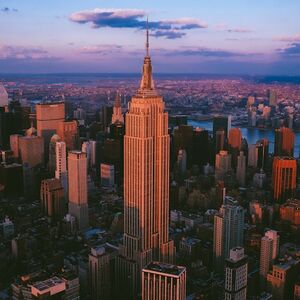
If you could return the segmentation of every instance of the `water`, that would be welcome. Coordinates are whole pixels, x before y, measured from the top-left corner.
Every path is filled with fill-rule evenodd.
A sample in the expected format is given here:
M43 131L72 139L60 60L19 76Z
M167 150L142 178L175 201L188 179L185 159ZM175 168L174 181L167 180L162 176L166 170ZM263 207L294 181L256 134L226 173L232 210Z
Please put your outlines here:
M246 138L248 142L248 145L253 144L254 144L259 140L263 138L265 138L269 140L269 152L272 153L274 149L274 141L275 139L274 134L274 130L270 129L264 130L266 129L262 130L255 128L241 128L243 138ZM190 125L194 127L199 127L204 128L210 132L214 131L213 130L213 122L210 120L206 121L202 121L188 120L188 125ZM295 143L294 156L297 157L299 156L300 146L300 132L296 132L295 135Z

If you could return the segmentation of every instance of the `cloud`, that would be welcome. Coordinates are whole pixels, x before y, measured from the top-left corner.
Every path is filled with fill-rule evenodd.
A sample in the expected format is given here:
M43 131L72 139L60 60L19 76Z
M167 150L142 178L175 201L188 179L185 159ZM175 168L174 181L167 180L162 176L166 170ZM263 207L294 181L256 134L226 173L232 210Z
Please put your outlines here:
M132 28L142 30L147 27L147 22L145 21L146 13L144 10L132 9L103 9L97 8L93 10L77 12L72 14L69 18L72 21L76 23L83 24L89 23L94 28L101 28L105 27L114 28ZM195 29L207 28L207 24L199 20L188 18L182 18L182 19L159 21L150 21L148 24L149 29L154 37L164 37L168 39L181 38L187 34L183 31Z
M123 46L119 45L112 45L104 44L104 45L86 46L81 49L80 48L80 53L83 54L88 54L105 55L115 53L120 53L122 50Z
M273 39L274 41L287 42L291 43L296 42L300 42L300 34L296 34L298 35L288 36L282 36L274 37Z
M4 7L5 8L1 8L0 11L5 13L14 12L18 12L18 10L14 8Z
M252 32L252 30L245 28L230 28L232 29L228 29L225 31L232 33L248 33Z
M278 49L278 51L281 55L283 57L288 58L292 58L294 57L299 58L300 56L300 43L292 43L287 47L282 49Z
M45 50L41 48L31 47L14 46L10 46L4 45L5 46L0 46L0 60L12 60L10 59L19 60L33 60L46 59L44 58L51 59L56 59L58 58L52 56Z
M252 30L245 28L242 27L230 28L228 24L226 23L217 23L219 24L215 24L214 27L217 31L223 31L231 33L248 33L252 32Z
M151 33L151 36L158 38L161 37L165 37L167 39L177 39L181 38L186 35L186 33L181 31L171 30L157 30L153 32L155 33Z
M192 49L188 49L169 51L165 51L164 53L165 55L186 56L193 56L206 57L223 58L227 58L241 56L245 56L245 54L224 50L219 49L199 48L190 48Z

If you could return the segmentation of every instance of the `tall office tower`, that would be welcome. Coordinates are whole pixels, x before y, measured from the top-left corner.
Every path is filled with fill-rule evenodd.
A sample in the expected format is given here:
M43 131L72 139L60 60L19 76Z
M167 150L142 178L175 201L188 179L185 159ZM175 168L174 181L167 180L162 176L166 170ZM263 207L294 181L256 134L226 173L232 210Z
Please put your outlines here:
M122 111L120 95L117 91L117 93L113 109L112 122L112 124L119 123L124 124L124 117L122 113Z
M223 180L226 174L231 171L231 154L230 154L226 151L221 151L216 155L215 164L215 176L217 180Z
M229 135L228 144L231 150L232 149L237 149L238 151L241 150L242 142L242 134L240 129L238 128L231 128L229 131Z
M210 161L210 156L211 154L209 150L209 136L208 131L198 127L194 129L193 142L193 153L194 163L198 164L202 168L206 163Z
M39 137L40 136L44 137L46 147L47 147L53 134L57 133L59 125L59 123L65 119L65 102L57 102L55 103L41 103L36 105L37 132Z
M215 153L219 153L220 151L225 150L226 140L226 134L224 129L219 129L216 131L215 140Z
M231 115L227 116L218 116L214 117L213 122L213 134L214 140L216 135L217 130L221 129L225 130L225 136L228 137L229 132L231 128Z
M57 221L63 218L67 210L66 202L64 196L64 191L62 186L59 180L55 178L50 179L42 180L41 185L40 197L41 201L41 207L44 214L51 218L52 221Z
M98 247L91 248L91 252L89 256L89 265L88 269L89 275L89 284L90 292L92 299L97 300L109 300L113 298L113 288L112 282L114 281L113 272L112 272L116 257L118 253L118 248L112 245L106 243Z
M216 270L217 271L221 273L222 271L224 259L223 246L224 248L224 239L223 241L224 235L224 225L223 214L220 210L220 213L216 214L214 217L214 227L213 246L213 250L214 266Z
M67 169L66 150L66 143L64 142L57 142L56 145L56 152L55 150L56 156L56 167L55 176L56 178L61 180L63 174L67 173Z
M269 90L268 93L269 102L269 106L273 107L276 106L277 106L277 95L276 91L272 90Z
M91 167L92 167L96 166L97 160L97 142L93 140L88 141L90 142L90 161Z
M269 142L268 140L264 138L265 139L258 140L256 144L257 152L257 166L259 169L263 169L266 167L269 153Z
M180 149L178 153L177 160L178 170L180 174L184 174L186 172L187 156L186 151L184 149Z
M265 236L273 240L273 247L272 254L272 258L274 261L277 257L279 252L279 244L280 238L277 231L273 230L269 230L265 232Z
M285 127L282 127L278 129L275 129L275 138L274 155L277 156L293 156L294 154L294 146L295 136L294 132L290 129Z
M20 135L18 134L14 134L10 136L10 148L13 152L13 156L16 158L20 157L19 156L19 138L23 136Z
M177 266L170 264L156 262L152 262L145 267L142 271L142 300L155 300L159 299L170 300L186 300L186 267Z
M246 158L243 151L241 151L239 157L238 155L237 162L236 177L238 182L241 187L245 186L246 178Z
M84 142L82 143L82 147L81 151L86 154L87 160L87 168L91 167L90 166L91 156L91 146L89 141Z
M251 144L250 146L249 144L248 151L248 166L255 168L257 167L258 157L258 150L256 146L256 144Z
M68 175L69 183L68 187L69 195L69 212L71 215L76 217L78 224L78 228L81 230L87 228L89 224L88 205L87 179L87 158L85 153L78 151L71 151L68 155Z
M244 235L243 231L244 229L244 216L245 212L243 207L231 204L226 204L220 209L223 210L223 221L224 222L223 226L224 230L224 249L223 247L224 258L227 259L230 253L230 249L237 247L242 247L244 243L243 241Z
M300 224L300 200L296 199L289 199L286 203L280 206L280 219L283 220L287 221L294 225L299 226Z
M59 135L63 142L65 142L68 151L75 150L77 149L79 136L78 127L78 121L76 120L63 120L65 121L60 121L58 125L58 129L57 134Z
M290 157L274 157L273 164L272 177L273 197L276 202L284 203L288 199L293 197L295 193L296 186L297 164L295 159Z
M42 165L44 162L44 140L42 137L30 136L26 136L24 137L20 137L19 140L19 151L21 160L23 164L28 164L28 168L32 168L38 165Z
M1 82L0 84L0 106L3 107L7 106L8 104L9 99L8 98L8 94L5 88Z
M115 169L114 165L102 163L100 165L100 170L101 176L100 174L101 180L101 184L105 187L113 188L115 184Z
M120 246L120 255L117 265L117 274L123 278L118 278L121 290L125 288L124 294L134 299L141 286L141 269L151 261L173 262L175 249L174 242L169 239L169 173L170 139L168 132L168 117L163 100L156 91L152 76L152 66L149 54L148 31L147 32L147 51L144 61L142 78L140 88L129 104L129 110L126 116L126 131L124 141L124 244Z
M180 125L179 127L174 129L174 132L172 140L173 144L172 151L173 149L172 157L176 160L178 153L180 149L185 149L185 150L187 154L187 165L188 169L192 165L193 145L193 141L194 131L192 126L186 125ZM196 154L199 155L199 153Z
M277 258L279 250L279 236L277 232L277 231L272 230L268 230L265 234L265 235L261 240L260 262L260 269L261 283L264 284L266 280L268 274L272 266L274 260Z
M51 137L49 145L49 155L48 168L50 173L54 175L56 168L56 143L61 141L60 137L56 134L55 134Z
M244 253L244 248L240 247L237 247L230 250L230 254L229 259L226 260L225 269L225 295L224 300L247 300L247 288L248 266L247 257Z
M245 212L243 208L237 205L237 202L233 198L229 197L225 197L224 202L220 209L219 213L214 217L214 241L213 246L214 262L216 270L223 273L224 260L228 258L230 253L230 249L243 246L243 242L244 216Z

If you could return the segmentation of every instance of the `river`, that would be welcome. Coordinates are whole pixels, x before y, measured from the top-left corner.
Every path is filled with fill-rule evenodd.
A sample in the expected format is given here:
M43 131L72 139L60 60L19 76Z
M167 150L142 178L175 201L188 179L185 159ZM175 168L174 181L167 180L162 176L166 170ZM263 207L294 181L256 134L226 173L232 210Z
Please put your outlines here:
M274 134L274 130L270 129L247 128L246 128L241 128L242 134L244 139L245 137L248 142L248 145L253 144L254 144L259 140L263 138L267 138L269 141L269 152L272 153L274 149L274 141L275 139ZM204 121L198 121L188 119L188 125L190 125L194 127L199 127L204 128L210 132L212 133L213 129L213 124L212 120ZM295 143L294 156L297 157L299 156L300 146L300 132L296 132L295 135Z

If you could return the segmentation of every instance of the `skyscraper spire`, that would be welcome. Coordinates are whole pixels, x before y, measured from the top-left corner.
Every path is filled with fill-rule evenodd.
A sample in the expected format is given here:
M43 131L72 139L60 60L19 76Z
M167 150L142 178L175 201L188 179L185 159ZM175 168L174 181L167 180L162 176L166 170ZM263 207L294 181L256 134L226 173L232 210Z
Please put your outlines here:
M142 78L140 86L139 93L142 93L145 97L146 93L145 94L146 90L149 95L149 91L155 91L154 84L152 76L152 68L151 59L149 53L149 26L148 19L147 17L146 28L146 55L144 59L143 70Z
M149 25L148 18L147 16L146 29L146 57L149 57Z

